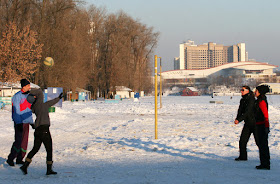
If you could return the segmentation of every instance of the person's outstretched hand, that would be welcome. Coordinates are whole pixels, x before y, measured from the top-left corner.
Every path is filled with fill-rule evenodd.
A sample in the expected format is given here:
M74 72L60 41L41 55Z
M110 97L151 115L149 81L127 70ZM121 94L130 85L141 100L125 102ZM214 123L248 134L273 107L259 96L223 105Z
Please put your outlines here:
M59 97L60 99L64 97L63 93L60 93Z
M31 129L35 129L35 125L34 124L30 124L30 126L33 128Z

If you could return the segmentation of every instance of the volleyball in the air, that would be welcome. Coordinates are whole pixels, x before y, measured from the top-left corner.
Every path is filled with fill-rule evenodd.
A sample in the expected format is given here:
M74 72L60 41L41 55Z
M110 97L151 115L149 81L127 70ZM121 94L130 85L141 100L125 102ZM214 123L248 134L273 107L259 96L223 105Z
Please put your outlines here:
M52 67L54 65L54 61L53 58L49 57L46 57L44 61L44 64L47 66Z

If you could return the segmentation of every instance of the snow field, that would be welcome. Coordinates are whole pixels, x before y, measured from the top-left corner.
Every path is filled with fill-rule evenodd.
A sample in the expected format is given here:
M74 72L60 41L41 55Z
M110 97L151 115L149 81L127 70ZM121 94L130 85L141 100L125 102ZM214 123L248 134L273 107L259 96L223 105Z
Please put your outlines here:
M124 100L116 104L107 104L103 102L63 102L63 109L57 108L55 113L50 113L51 123L51 132L53 140L54 168L59 174L55 176L45 176L46 169L45 160L46 155L44 147L36 154L29 168L29 174L24 177L17 166L13 168L8 166L5 162L13 142L14 130L9 106L0 112L1 145L0 156L0 183L135 183L243 183L279 183L278 176L280 163L279 154L280 127L278 123L280 119L280 96L268 96L271 132L269 139L272 166L270 171L259 171L254 168L259 164L258 151L252 136L248 144L248 154L249 160L245 162L235 162L234 158L238 156L238 143L243 124L234 125L234 121L238 108L240 97L216 97L212 98L208 96L192 97L163 97L163 108L158 110L158 133L159 139L154 140L154 97L145 97L136 102L129 100ZM28 151L33 147L33 130L30 128L29 144ZM223 104L210 104L211 100L223 101Z

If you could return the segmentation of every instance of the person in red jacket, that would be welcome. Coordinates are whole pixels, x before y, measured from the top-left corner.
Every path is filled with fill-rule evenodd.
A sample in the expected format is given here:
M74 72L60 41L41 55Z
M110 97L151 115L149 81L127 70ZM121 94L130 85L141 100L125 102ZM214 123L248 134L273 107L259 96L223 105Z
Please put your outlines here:
M258 144L260 161L261 165L255 167L258 169L270 170L270 156L268 144L268 135L270 131L269 128L269 123L268 106L267 99L265 95L269 91L269 87L266 85L260 85L262 86L257 86L255 91L255 95L257 99L256 102L256 111L255 115L256 121L256 128L258 140Z

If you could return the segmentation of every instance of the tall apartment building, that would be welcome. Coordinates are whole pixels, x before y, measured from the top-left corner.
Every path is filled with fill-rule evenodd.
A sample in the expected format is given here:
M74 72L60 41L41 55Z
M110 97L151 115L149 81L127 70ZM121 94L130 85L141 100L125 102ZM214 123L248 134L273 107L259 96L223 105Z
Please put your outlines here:
M229 46L225 46L221 44L211 43L213 42L206 43L202 45L194 45L194 41L189 41L180 45L180 53L179 62L177 58L174 61L174 69L205 69L214 67L233 62L240 62L248 60L248 52L246 54L245 43L240 43L235 45Z
M179 70L180 68L180 58L179 57L175 57L174 60L174 70Z

